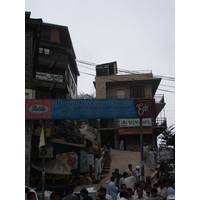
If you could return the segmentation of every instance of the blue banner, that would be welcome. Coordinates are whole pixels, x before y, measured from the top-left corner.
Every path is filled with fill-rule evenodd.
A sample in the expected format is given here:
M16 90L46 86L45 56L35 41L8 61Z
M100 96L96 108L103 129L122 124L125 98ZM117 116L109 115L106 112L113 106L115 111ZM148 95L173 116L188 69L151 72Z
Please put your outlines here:
M138 117L134 104L134 99L51 99L53 100L53 104L50 119L93 119L112 118L136 118Z

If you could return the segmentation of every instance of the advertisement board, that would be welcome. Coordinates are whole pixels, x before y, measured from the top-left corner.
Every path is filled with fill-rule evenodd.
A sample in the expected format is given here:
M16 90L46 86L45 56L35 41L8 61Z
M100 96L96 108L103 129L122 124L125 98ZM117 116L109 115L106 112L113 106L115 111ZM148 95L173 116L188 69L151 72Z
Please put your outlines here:
M36 79L44 80L58 82L63 82L63 76L61 75L51 74L40 72L36 72Z
M120 127L140 127L140 119L138 118L134 118L136 119L120 119ZM150 118L146 118L142 119L142 126L144 127L148 126L152 126L152 119Z
M141 132L140 128L122 128L118 129L118 135L137 135L138 133L138 136ZM143 134L153 134L153 132L152 128L143 128Z
M25 99L25 120L48 119L52 119L56 120L65 119L92 119L115 118L144 118L155 117L155 100L153 99L138 100L129 98L130 99Z

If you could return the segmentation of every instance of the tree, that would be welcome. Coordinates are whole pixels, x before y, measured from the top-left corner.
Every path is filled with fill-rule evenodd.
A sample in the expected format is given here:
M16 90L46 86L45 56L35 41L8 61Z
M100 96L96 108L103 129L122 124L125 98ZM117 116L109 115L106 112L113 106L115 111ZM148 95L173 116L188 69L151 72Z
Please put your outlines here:
M175 132L174 128L175 129L174 125L172 125L168 127L158 136L158 139L160 139L161 145L165 145L169 146L167 145L172 145L173 147L175 144L175 140L174 140L175 136ZM173 145L173 141L174 141L174 145Z
M95 99L96 97L95 96L95 92L91 94L83 93L85 92L81 92L77 95L77 99Z
M174 146L173 150L174 158L169 160L161 160L160 164L160 168L161 174L164 174L164 177L167 179L169 179L170 175L169 173L170 169L170 164L173 163L174 165L175 161L175 129L174 125L172 125L168 127L158 136L158 140L159 138L162 146L163 144L165 147L163 148L170 146Z
M83 137L80 133L79 127L76 124L75 126L75 122L70 120L63 120L58 124L60 125L55 126L55 130L54 137L57 138L63 138L61 137L65 138L66 142L75 143L80 144L78 143L83 143Z

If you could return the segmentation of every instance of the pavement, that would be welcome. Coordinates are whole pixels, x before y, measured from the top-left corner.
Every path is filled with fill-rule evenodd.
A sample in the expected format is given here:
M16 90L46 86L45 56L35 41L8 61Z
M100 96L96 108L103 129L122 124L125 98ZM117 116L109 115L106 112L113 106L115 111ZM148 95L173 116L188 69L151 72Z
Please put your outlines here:
M141 164L140 158L141 160L141 156L140 152L127 151L123 151L114 149L111 149L110 158L111 156L111 161L109 173L102 179L100 183L102 186L107 188L106 180L107 182L110 178L110 177L117 167L119 169L119 173L123 174L124 171L128 168L128 164L132 164L132 169L135 170L135 168L137 165L141 167L140 162ZM144 167L144 179L146 182L146 176L151 176L152 174L151 170L150 172L145 162ZM141 173L141 168L140 171Z

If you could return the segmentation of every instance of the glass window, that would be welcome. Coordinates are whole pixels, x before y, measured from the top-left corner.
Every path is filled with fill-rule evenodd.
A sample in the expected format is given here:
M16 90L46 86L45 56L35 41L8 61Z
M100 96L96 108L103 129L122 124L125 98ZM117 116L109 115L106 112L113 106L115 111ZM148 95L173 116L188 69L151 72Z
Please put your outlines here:
M138 98L145 97L144 86L142 85L137 85L135 86L131 86L130 89L130 97L133 98Z
M39 47L39 51L37 52L42 53L43 53L43 48L41 47Z
M50 41L51 36L51 32L50 28L42 28L41 33L41 38L42 40L46 40Z
M125 98L125 90L117 90L117 98Z
M50 49L48 49L44 48L44 54L46 55L50 55Z

